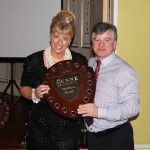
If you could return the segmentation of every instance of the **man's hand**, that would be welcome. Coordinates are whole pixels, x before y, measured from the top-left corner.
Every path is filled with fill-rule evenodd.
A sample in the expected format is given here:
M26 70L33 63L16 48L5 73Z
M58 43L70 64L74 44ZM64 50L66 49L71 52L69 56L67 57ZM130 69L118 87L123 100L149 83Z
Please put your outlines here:
M89 117L87 116L92 117L98 117L98 107L92 103L86 103L88 104L79 105L78 110L77 108L78 114L80 114L84 117Z

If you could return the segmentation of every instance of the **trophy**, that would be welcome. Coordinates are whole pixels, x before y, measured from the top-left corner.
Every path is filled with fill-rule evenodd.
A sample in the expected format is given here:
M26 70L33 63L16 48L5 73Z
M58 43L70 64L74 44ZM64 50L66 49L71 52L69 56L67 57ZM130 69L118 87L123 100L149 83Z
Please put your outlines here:
M93 102L93 100L95 93L96 84L94 74L94 72L92 68L80 61L74 60L65 60L59 62L55 64L47 70L47 73L43 76L41 80L41 84L47 85L51 88L50 89L48 94L44 94L44 98L47 102L52 110L59 115L69 119L75 119L79 117L80 116L77 112L77 110L78 106L84 104Z
M6 102L4 98L0 98L0 130L5 126L9 119L10 109L8 103Z

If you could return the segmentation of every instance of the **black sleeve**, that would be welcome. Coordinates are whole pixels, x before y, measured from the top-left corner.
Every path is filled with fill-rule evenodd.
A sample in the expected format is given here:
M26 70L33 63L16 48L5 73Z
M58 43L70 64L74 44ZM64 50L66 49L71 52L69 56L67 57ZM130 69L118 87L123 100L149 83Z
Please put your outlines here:
M83 55L79 53L72 51L71 52L73 60L78 60L86 64L88 64L88 62L87 58Z
M33 82L32 73L32 68L28 59L29 58L26 58L23 65L23 70L22 74L21 81L20 85L23 86L28 86L33 87L33 85L32 80Z
M45 74L46 68L44 67L43 58L43 51L38 51L40 52L37 52L28 56L25 60L23 66L23 70L22 74L21 81L20 85L23 86L37 87L40 83L40 79L43 74Z

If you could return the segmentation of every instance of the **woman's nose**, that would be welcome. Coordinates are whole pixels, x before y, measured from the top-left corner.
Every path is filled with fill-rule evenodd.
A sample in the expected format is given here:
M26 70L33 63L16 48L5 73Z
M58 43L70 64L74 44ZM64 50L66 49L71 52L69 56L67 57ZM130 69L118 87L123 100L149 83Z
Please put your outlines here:
M62 39L59 39L58 41L58 45L62 45Z

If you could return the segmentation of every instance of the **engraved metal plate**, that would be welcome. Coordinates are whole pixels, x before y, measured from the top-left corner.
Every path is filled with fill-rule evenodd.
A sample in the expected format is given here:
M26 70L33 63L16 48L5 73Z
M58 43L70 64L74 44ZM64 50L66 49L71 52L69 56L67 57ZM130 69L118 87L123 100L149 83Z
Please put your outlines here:
M92 68L88 66L81 62L72 60L67 60L57 63L47 70L47 72L41 80L41 84L49 85L50 89L49 93L44 95L44 99L48 102L49 105L52 110L60 115L69 119L74 119L79 117L80 116L77 112L77 109L80 104L83 104L92 102L94 97L95 91L95 81L94 72Z

